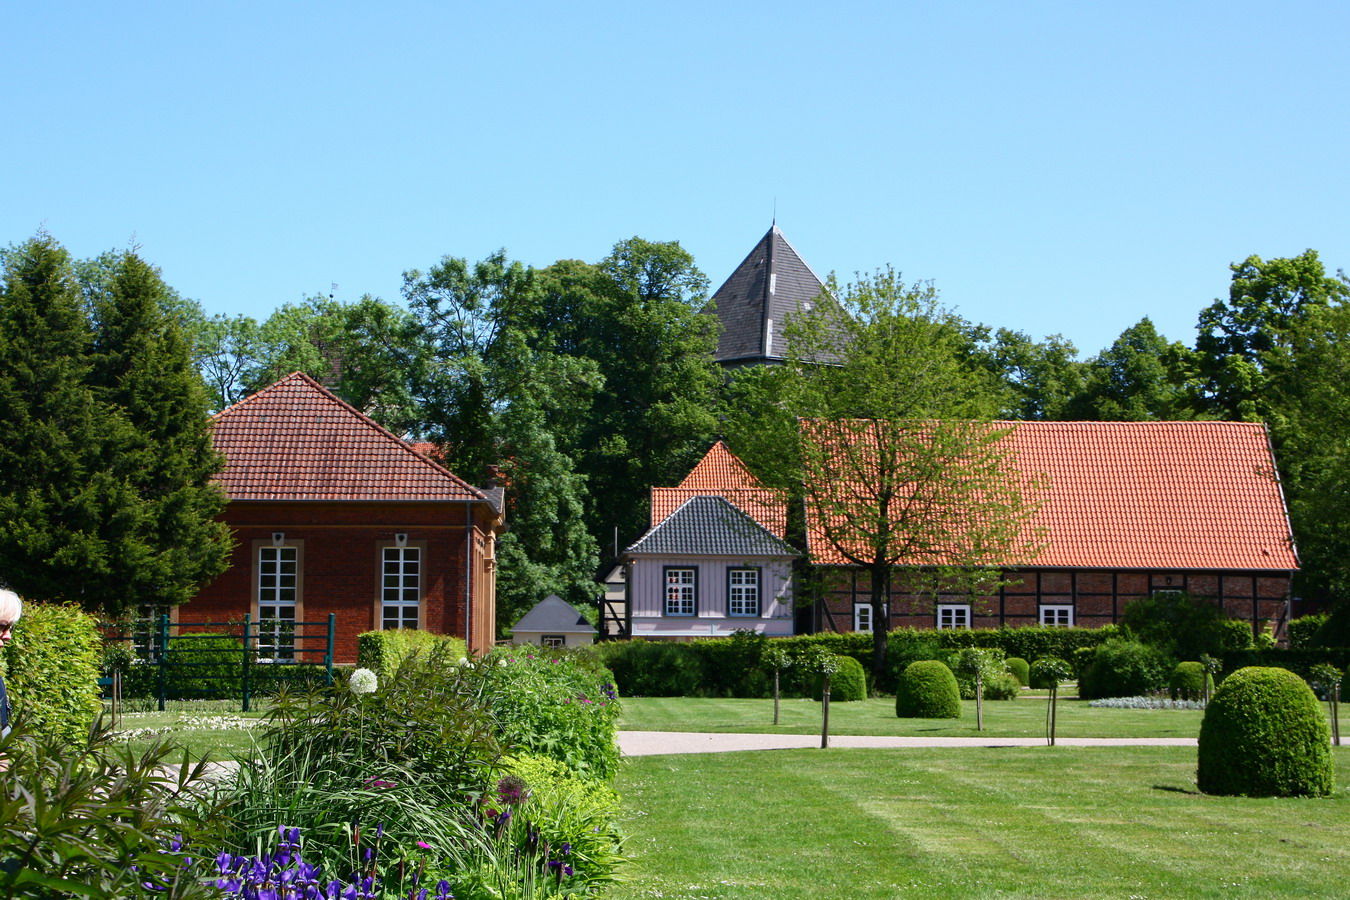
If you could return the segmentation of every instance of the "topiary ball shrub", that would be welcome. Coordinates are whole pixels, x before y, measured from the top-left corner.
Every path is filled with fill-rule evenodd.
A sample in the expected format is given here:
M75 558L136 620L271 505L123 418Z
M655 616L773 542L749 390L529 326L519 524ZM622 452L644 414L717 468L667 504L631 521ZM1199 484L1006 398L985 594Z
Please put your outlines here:
M1028 683L1032 689L1046 690L1057 687L1058 683L1045 675L1046 667L1042 662L1051 661L1065 669L1069 668L1067 663L1057 657L1046 657L1042 659L1037 659L1029 668ZM1048 667L1053 670L1055 666Z
M1114 697L1143 696L1163 690L1167 684L1168 661L1160 651L1136 641L1113 639L1100 645L1090 661L1079 675L1079 696L1086 700Z
M1016 700L1021 691L1022 684L1014 675L1009 674L1005 675L996 675L983 680L983 699L988 700Z
M831 677L831 700L844 702L861 701L867 699L866 675L861 663L852 657L844 656L836 656L839 666ZM813 687L813 697L817 700L822 700L823 678L817 675Z
M896 702L897 718L960 718L962 711L959 690L955 676L944 663L934 660L912 662L903 672L897 685Z
M1010 657L1005 660L1006 666L1010 674L1017 679L1020 685L1025 686L1029 685L1030 675L1030 667L1028 661L1019 657Z
M1204 700L1206 680L1208 680L1209 690L1212 694L1214 687L1213 678L1205 670L1201 663L1192 661L1180 662L1173 670L1169 683L1170 697L1174 700Z
M1197 780L1199 790L1207 794L1261 796L1327 796L1335 787L1329 728L1315 695L1303 680L1288 670L1269 667L1245 667L1226 677L1214 693L1203 718L1199 738Z

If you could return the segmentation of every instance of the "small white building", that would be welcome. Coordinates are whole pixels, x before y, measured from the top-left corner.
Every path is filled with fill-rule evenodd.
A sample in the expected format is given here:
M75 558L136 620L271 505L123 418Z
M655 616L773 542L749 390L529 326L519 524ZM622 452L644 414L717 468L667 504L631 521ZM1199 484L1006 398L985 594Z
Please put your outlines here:
M549 595L528 611L511 630L512 643L519 645L528 644L555 647L589 646L593 644L597 631L577 609L556 595Z

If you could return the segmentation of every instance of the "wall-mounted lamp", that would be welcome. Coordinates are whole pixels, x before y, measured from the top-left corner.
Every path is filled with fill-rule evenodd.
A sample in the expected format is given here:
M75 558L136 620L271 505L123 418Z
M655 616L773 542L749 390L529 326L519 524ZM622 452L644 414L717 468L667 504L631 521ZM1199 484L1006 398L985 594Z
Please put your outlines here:
M407 533L401 532L395 534L395 545L400 548L406 547L408 539Z
M284 532L272 532L272 543L274 547L280 547L284 545L285 541L285 536Z

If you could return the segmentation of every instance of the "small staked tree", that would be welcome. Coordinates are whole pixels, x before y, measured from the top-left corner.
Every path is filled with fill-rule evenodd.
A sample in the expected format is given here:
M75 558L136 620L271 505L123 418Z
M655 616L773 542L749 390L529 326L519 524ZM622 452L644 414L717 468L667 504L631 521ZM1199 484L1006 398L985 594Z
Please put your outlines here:
M829 719L831 676L838 671L840 664L837 656L822 647L816 647L812 653L803 660L802 664L807 671L818 673L822 676L822 718L821 749L829 748Z
M953 668L956 673L972 676L975 681L975 694L977 714L977 731L983 731L982 705L983 701L983 687L985 678L998 674L1002 669L1002 662L999 654L988 649L972 648L964 648L956 654Z
M1068 663L1058 657L1043 657L1032 664L1031 677L1034 684L1049 684L1046 725L1047 745L1054 746L1056 742L1056 730L1057 696L1059 684L1071 678L1071 669Z
M765 649L761 656L761 664L773 671L773 689L774 711L773 723L776 727L780 722L780 676L782 671L792 665L792 658L780 646L770 646Z
M1204 704L1208 706L1211 685L1222 669L1222 660L1207 654L1201 654L1199 661L1207 676L1204 680L1202 690Z
M1321 663L1312 667L1309 679L1310 685L1324 693L1328 706L1334 746L1340 746L1339 715L1340 689L1344 673L1329 663Z
M1009 431L991 420L1000 407L1000 388L972 356L958 319L940 307L932 284L907 285L889 268L849 285L837 299L830 292L787 328L789 377L782 389L786 402L800 418L797 480L806 499L809 541L816 558L859 567L868 573L874 628L873 675L879 679L886 670L887 607L893 576L906 594L954 592L977 596L995 588L1001 570L1035 555L1038 541L1028 523L1037 506L1001 440ZM770 473L765 480L785 490L794 480Z

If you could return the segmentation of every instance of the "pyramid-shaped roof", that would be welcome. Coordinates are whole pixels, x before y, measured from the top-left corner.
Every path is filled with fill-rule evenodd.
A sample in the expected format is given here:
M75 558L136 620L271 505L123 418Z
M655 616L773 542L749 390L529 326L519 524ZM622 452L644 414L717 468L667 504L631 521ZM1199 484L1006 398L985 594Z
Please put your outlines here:
M994 425L1009 431L1000 439L1009 460L1040 507L1027 525L1027 536L1042 548L1035 558L1022 563L1038 567L1134 569L1181 569L1293 571L1299 566L1266 429L1262 424L1237 422L1001 422ZM824 540L817 511L808 508L811 553L817 562L840 564L844 558Z
M713 296L713 303L708 311L719 317L722 327L715 359L724 366L783 361L787 345L783 335L783 325L788 316L803 310L818 298L826 286L787 240L775 223L761 240Z
M652 489L651 526L657 526L693 496L722 496L748 514L777 537L784 537L786 530L786 502L768 489L720 439L710 449L679 486L672 488L656 487Z
M211 421L215 446L226 458L225 470L216 477L231 500L282 500L407 501L486 500L485 495L331 393L308 375L297 371L216 414Z
M721 496L694 496L687 500L667 518L627 549L626 553L670 556L758 556L789 557L797 555L790 547L741 510Z
M512 632L576 633L586 634L596 634L596 630L577 609L556 595L550 595L533 606L512 628Z

